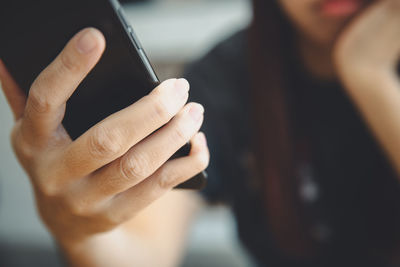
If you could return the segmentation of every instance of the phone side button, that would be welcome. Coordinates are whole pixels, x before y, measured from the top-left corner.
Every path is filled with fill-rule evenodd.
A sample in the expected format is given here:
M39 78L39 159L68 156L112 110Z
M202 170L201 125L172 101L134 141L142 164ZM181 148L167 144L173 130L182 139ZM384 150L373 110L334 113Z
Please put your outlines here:
M130 27L129 31L132 38L136 45L138 49L142 49L142 46L133 29Z

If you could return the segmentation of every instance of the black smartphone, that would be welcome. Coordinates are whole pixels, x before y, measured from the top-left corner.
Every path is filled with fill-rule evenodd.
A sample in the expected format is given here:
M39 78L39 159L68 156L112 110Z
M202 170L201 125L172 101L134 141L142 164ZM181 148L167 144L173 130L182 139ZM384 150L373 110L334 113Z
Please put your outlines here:
M98 29L104 34L107 44L106 50L99 62L77 89L68 102L63 125L73 140L104 118L132 104L147 94L158 85L159 81L141 45L132 28L125 18L122 8L117 0L2 0L0 6L0 57L20 87L27 93L34 80L39 74L58 54L69 40L79 31L87 27L94 27ZM176 188L195 189L202 189L206 183L206 173L202 172ZM190 144L186 144L172 158L187 155L190 149Z

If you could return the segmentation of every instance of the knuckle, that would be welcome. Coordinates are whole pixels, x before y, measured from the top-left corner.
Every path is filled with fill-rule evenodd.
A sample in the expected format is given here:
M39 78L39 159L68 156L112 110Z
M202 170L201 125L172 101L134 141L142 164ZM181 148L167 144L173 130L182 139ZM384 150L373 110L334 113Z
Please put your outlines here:
M190 138L188 131L182 124L177 124L175 128L174 127L173 136L173 141L180 143L183 143L189 140Z
M73 58L70 54L65 51L63 51L60 55L60 70L58 70L62 73L63 72L75 72L79 71L79 66L78 61Z
M113 156L119 154L123 149L123 147L120 134L118 134L118 131L114 129L114 130L107 129L103 127L96 127L92 135L88 139L88 150L91 155L97 158L102 157Z
M153 116L158 120L164 121L168 121L172 116L172 115L167 105L167 101L163 96L161 93L155 93L151 99L153 110Z
M14 127L13 130L11 134L11 144L17 156L24 161L28 161L29 162L33 160L37 154L37 153L33 147L27 143L25 139L21 137L21 133L17 130Z
M31 146L27 145L21 145L20 146L21 142L16 142L19 143L14 145L14 150L15 150L17 155L22 159L29 162L33 160L35 158L36 152Z
M79 201L68 199L67 201L66 199L66 204L68 211L72 214L76 216L88 216L89 214L87 207L82 203Z
M50 181L47 179L41 179L45 181L46 182L42 182L38 181L39 185L39 189L42 194L47 197L54 197L58 196L60 192L59 188L55 183Z
M32 88L29 92L29 97L28 97L30 105L37 113L47 113L51 112L54 108L54 105L46 95L39 90L40 86L39 84L41 83L40 80L36 83L35 81L35 86L32 86Z
M175 184L176 179L173 179L173 176L171 172L164 170L162 170L159 174L159 178L157 179L157 183L160 188L164 189L168 189L172 188Z
M77 195L70 192L60 192L59 196L58 197L59 202L63 204L61 205L67 210L69 214L80 217L96 217L97 209L96 204L89 200L89 198L84 196L80 196L78 197Z
M127 155L122 158L120 164L120 171L122 175L125 179L130 180L142 179L147 177L149 173L149 163L145 158L143 155L136 155L133 153L129 154L131 155Z

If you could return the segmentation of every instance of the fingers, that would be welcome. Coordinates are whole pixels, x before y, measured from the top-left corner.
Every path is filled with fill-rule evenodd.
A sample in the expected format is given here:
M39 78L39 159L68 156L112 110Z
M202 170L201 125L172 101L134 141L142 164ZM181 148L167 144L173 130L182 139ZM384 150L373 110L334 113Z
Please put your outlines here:
M81 82L100 59L105 47L105 41L103 36L97 29L89 28L81 31L72 38L63 50L57 57L38 77L34 82L30 90L26 108L25 118L22 129L30 132L30 136L35 136L35 138L42 138L48 136L58 128L64 116L65 106L66 102Z
M203 133L198 133L192 140L192 148L190 154L186 157L175 159L167 162L151 176L139 184L116 196L110 203L107 209L109 213L113 213L109 217L114 217L115 221L121 222L129 219L132 215L146 207L179 184L201 172L207 167L210 158L205 137Z
M21 118L24 112L26 101L26 97L24 93L14 80L11 75L8 71L2 60L0 60L0 76L1 86L4 93L13 113L15 120Z
M166 81L156 88L151 93L125 109L110 116L90 129L69 146L66 150L63 156L62 167L69 177L81 177L90 173L111 162L125 154L130 148L138 143L146 137L171 120L182 108L185 104L188 98L189 83L183 79L172 79Z
M354 20L351 24L344 32L339 39L336 46L335 59L339 67L346 70L350 68L365 69L371 69L374 71L387 71L389 68L391 72L398 62L400 55L400 7L399 0L376 1L366 11Z
M88 190L94 191L93 194L104 198L104 196L112 196L126 190L142 181L153 174L159 168L179 149L184 145L197 133L201 126L203 119L204 108L200 104L190 103L175 116L173 120L161 129L131 148L125 155L103 168L93 175L88 183Z

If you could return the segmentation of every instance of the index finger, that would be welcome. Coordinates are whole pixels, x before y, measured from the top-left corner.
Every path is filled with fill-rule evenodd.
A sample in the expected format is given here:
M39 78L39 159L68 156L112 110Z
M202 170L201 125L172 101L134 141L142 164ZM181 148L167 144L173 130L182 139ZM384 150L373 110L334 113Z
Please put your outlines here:
M44 137L49 135L55 131L62 121L66 102L78 86L98 61L105 48L105 41L103 35L97 30L93 28L89 28L83 30L74 36L68 43L63 50L57 57L37 78L32 85L27 102L25 116L22 127L22 131L26 130L32 135L36 137Z

